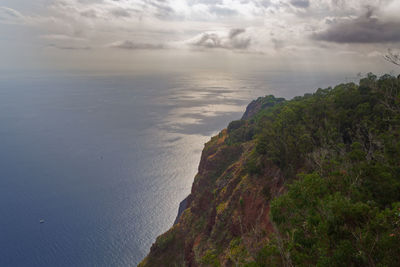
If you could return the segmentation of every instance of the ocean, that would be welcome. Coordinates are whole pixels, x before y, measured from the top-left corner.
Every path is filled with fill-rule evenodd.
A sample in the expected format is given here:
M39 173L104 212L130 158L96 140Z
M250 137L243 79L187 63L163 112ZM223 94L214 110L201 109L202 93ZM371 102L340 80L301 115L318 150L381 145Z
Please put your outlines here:
M123 74L59 74L46 75L40 74L0 74L0 266L135 266L145 257L156 237L171 227L176 216L180 201L189 194L204 144L213 135L227 126L230 121L240 118L246 106L252 99L269 94L289 98L345 81L345 75L326 73L290 73L280 72L241 74L200 71L195 73Z

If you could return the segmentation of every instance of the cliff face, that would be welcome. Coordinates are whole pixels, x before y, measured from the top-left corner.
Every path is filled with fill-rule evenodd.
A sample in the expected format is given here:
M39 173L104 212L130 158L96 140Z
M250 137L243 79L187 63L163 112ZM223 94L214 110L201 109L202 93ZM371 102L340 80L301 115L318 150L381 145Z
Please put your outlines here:
M231 122L227 127L205 145L191 193L180 208L182 212L175 225L166 233L158 237L151 250L140 266L334 266L397 266L400 253L400 133L400 77L385 75L378 79L375 75L370 74L359 83L342 84L334 88L320 89L315 94L308 94L288 101L270 96L257 99L250 104L241 120Z
M232 266L252 260L267 241L273 229L269 215L269 201L272 195L276 195L282 190L283 178L281 170L272 164L263 169L263 179L258 178L248 172L246 164L254 148L255 143L251 131L252 127L248 121L243 120L232 123L206 144L202 154L197 175L194 180L191 193L185 201L186 207L174 226L166 233L158 237L147 258L139 266L200 266L215 265ZM247 108L246 119L252 118L262 107L261 98Z

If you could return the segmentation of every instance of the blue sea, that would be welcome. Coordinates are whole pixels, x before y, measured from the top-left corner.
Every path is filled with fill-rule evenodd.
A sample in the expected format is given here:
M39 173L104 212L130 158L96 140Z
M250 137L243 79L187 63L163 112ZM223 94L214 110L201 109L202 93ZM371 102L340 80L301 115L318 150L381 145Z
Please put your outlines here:
M145 257L156 237L171 227L178 211L179 202L189 194L204 143L232 120L240 118L247 104L256 97L269 94L289 98L344 81L346 77L341 75L306 73L261 73L241 74L200 71L189 73L128 74L59 74L0 74L0 266L135 266Z

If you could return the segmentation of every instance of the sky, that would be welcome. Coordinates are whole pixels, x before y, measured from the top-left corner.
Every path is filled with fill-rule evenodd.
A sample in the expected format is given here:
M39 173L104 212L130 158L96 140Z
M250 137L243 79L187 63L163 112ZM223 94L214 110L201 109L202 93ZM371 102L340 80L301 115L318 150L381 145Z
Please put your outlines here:
M280 71L287 69L362 71L388 72L396 67L384 61L383 56L389 49L400 50L400 0L394 0L190 0L0 0L0 70L4 71L37 69L44 70L155 70L207 68L245 70L260 68Z

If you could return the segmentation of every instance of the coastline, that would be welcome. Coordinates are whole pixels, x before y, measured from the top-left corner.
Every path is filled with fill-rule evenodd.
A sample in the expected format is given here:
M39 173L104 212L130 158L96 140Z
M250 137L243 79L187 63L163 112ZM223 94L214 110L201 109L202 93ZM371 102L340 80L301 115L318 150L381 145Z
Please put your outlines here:
M186 209L188 205L186 204L188 204L188 200L189 196L188 196L180 202L177 215L175 221L174 220L173 226L175 226L179 221L179 220L181 217L183 213Z

